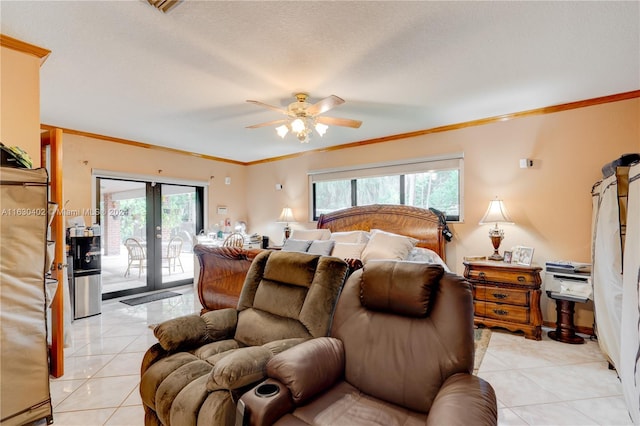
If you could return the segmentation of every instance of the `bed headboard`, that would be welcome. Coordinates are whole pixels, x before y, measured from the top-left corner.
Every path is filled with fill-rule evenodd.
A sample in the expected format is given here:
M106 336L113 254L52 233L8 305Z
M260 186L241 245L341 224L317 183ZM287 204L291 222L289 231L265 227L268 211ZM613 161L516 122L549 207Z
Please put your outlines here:
M417 246L427 248L436 252L446 262L445 251L445 242L442 232L443 228L437 216L429 210L405 205L369 205L348 208L325 214L321 214L317 223L317 228L329 229L333 232L360 230L369 231L373 229L378 229L419 239Z

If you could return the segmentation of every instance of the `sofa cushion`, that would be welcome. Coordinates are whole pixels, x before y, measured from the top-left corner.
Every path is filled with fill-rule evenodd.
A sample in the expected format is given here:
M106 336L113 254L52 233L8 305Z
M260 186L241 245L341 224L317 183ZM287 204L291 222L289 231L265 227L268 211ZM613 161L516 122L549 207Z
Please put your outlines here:
M305 287L309 287L314 278L319 258L317 255L312 255L305 253L292 252L288 253L280 253L285 255L278 255L266 264L263 275L263 280L275 281L287 284Z
M392 262L381 260L374 260L365 264L361 284L360 298L362 305L371 310L387 312L410 317L423 317L427 315L429 310L431 295L435 290L444 273L443 266L423 263L419 264L408 262ZM422 285L416 285L417 281Z

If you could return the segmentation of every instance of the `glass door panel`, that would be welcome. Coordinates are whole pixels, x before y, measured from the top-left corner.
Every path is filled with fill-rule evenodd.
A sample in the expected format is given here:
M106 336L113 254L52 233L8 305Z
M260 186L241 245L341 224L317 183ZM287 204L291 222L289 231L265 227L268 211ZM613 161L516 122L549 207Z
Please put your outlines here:
M197 197L196 188L188 186L161 184L161 233L162 237L161 260L161 275L163 286L169 283L187 283L194 279L194 256L192 251L193 239L196 234L197 212L196 214Z
M119 294L134 289L146 289L148 285L147 280L148 257L147 252L147 206L146 183L140 182L99 178L98 182L100 198L100 213L102 256L102 294L113 293Z

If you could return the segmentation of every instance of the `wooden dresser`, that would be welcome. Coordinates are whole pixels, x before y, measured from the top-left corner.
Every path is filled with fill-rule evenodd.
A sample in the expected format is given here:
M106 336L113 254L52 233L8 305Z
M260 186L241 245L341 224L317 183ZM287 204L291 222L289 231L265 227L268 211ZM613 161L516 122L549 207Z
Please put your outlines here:
M540 306L541 284L540 272L542 268L536 265L529 266L505 263L498 261L464 261L465 268L464 275L472 284L474 297L474 324L489 327L501 327L511 331L523 331L526 338L530 339L541 340L542 315Z

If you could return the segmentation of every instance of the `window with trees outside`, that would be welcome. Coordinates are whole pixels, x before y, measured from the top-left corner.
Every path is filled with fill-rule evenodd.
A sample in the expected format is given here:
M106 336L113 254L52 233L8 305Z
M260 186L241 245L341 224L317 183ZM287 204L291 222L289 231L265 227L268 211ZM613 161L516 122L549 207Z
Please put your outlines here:
M376 204L395 204L408 205L423 208L434 208L444 213L448 221L462 221L462 190L463 154L456 154L450 156L381 164L365 165L347 169L335 169L310 172L309 175L313 220L318 220L318 215L349 207Z

